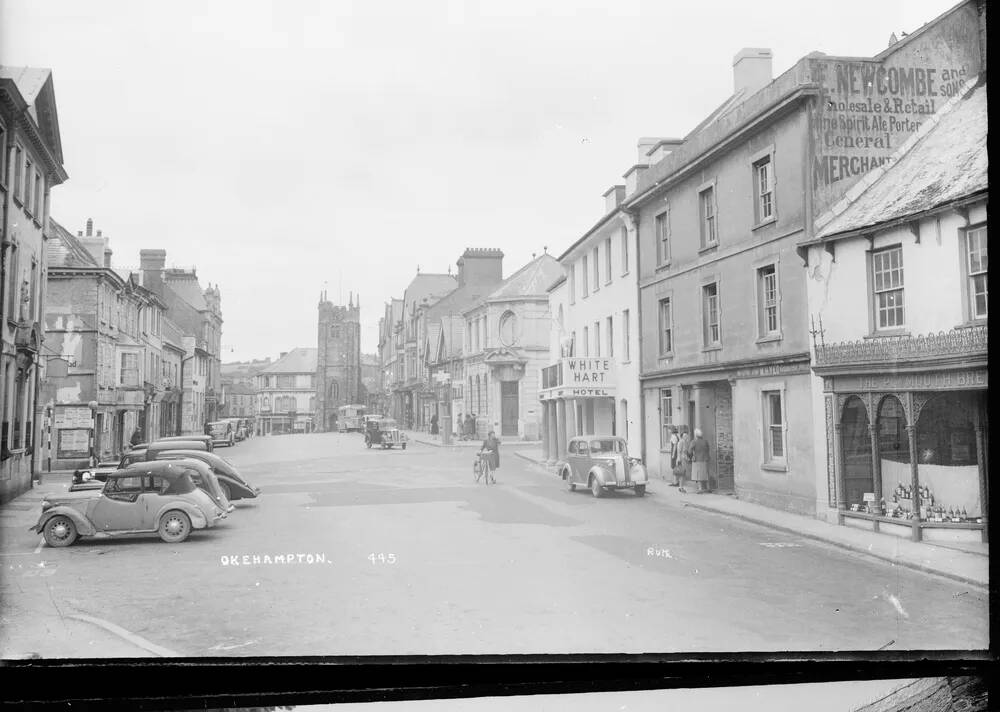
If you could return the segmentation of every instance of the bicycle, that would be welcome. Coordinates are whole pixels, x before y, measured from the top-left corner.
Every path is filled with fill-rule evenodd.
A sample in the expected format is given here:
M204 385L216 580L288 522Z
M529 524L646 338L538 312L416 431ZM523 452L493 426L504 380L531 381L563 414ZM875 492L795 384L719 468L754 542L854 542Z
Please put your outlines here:
M474 464L474 472L475 482L478 483L481 478L485 478L484 484L496 484L493 468L491 462L490 452L480 452Z

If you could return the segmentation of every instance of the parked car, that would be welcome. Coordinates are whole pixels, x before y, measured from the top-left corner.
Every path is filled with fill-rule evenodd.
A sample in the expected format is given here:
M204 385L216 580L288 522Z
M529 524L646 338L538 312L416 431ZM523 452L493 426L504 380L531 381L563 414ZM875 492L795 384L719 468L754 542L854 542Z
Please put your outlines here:
M233 430L235 441L240 442L246 439L246 429L241 418L226 418L222 420L230 423Z
M206 443L204 446L198 446L196 449L205 449L210 452L214 451L214 441L212 435L196 434L190 434L192 435L171 436L159 438L153 442L164 442L185 441ZM189 449L194 449L196 448L186 448Z
M201 461L211 468L218 481L223 494L231 501L255 498L260 495L260 488L250 485L230 462L215 454L202 451L184 450L160 450L151 452L147 457L153 460L188 459Z
M394 418L379 418L366 421L365 446L369 448L379 444L385 450L394 446L398 446L405 450L407 445L407 437L398 427Z
M75 470L73 476L73 484L78 484L86 482L99 480L103 482L109 474L119 469L119 460L108 460L99 462L96 466Z
M158 533L163 542L176 543L184 541L192 530L213 527L227 515L205 492L196 487L189 473L191 468L184 461L146 462L111 474L101 489L51 496L42 502L42 510L38 522L29 530L41 533L50 547L70 546L81 536L107 537L141 533Z
M571 490L575 490L578 485L587 486L595 497L602 497L606 490L625 489L633 489L637 496L644 496L648 481L647 472L640 459L629 457L626 440L620 437L586 436L579 436L571 439L567 446L568 452L566 459L558 463L558 470L562 479L567 481Z
M221 420L208 423L206 426L207 433L211 436L213 444L217 446L222 445L232 447L235 443L235 429L232 423L227 420Z
M91 477L83 478L78 482L74 477L74 482L69 489L70 492L100 490L110 475L133 467L137 464L166 458L161 456L170 455L179 452L213 455L202 450L180 450L170 446L174 443L155 443L143 450L135 449L123 455L116 469L109 472L97 472ZM209 465L207 474L201 467L193 465L195 471L189 473L196 486L203 490L227 513L236 508L231 504L226 487L219 480ZM180 445L184 445L185 441L174 441ZM195 457L196 465L202 461ZM178 456L170 459L183 459Z

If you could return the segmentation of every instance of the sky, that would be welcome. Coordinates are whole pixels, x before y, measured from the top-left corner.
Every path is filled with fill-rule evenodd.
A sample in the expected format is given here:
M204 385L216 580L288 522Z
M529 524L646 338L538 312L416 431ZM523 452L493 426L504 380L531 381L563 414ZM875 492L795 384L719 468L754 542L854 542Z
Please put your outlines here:
M603 193L636 162L639 136L682 137L732 92L732 57L743 47L770 47L775 77L810 52L869 57L885 48L891 33L911 32L957 3L950 0L839 0L834 4L790 1L546 0L365 0L173 0L159 3L128 0L0 0L0 64L52 68L67 181L51 191L51 216L75 234L89 219L111 239L114 266L138 268L140 248L166 248L168 266L196 267L202 286L217 285L223 298L223 362L276 356L295 347L316 346L319 293L341 304L360 294L363 352L375 353L384 302L401 294L417 272L451 272L466 246L503 249L505 277L545 250L558 256L604 214Z

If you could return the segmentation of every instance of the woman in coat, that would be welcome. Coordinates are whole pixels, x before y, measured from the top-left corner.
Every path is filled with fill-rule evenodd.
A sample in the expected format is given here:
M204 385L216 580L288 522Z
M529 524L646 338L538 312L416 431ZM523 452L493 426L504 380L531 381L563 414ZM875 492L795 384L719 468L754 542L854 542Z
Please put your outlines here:
M690 450L691 440L687 425L682 425L680 429L681 435L677 447L677 456L674 474L678 482L680 492L687 493L684 487L685 481L690 475Z
M691 461L691 479L698 483L698 489L696 493L700 494L709 492L709 481L708 466L710 454L709 444L704 438L701 430L697 428L694 431L694 438L690 445Z
M496 437L495 432L491 430L488 434L487 438L483 443L481 451L488 451L490 454L490 462L494 471L499 469L500 464L499 453L499 441Z

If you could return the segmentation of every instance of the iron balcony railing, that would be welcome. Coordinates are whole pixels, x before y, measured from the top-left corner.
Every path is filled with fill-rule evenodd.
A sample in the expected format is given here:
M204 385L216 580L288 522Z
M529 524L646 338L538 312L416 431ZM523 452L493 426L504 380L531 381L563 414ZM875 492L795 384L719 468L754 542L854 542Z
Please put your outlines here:
M907 360L923 360L946 357L983 356L987 354L988 333L986 324L970 327L916 336L891 336L817 345L816 350L816 366L826 366L865 363L880 363Z

